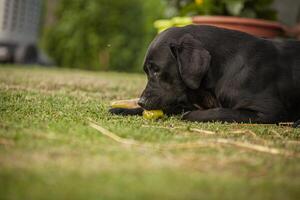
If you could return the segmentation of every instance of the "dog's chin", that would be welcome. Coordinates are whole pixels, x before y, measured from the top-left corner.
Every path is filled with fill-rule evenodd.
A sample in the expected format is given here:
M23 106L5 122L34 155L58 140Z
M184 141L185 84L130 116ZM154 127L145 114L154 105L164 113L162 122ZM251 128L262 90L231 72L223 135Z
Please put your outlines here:
M143 105L142 108L146 110L163 110L162 107L155 105Z
M177 108L172 107L169 107L162 109L165 114L170 115L176 115L181 114L185 112L185 109L180 107L175 107Z
M172 100L164 101L161 99L148 99L145 104L141 105L143 109L148 110L162 110L165 114L170 115L175 115L180 114L197 109L187 98L187 97L184 95Z
M165 114L170 115L174 115L181 114L185 112L190 111L196 109L192 106L188 105L180 105L176 104L178 105L165 105L157 106L145 105L143 108L143 109L148 110L162 110Z
M195 110L196 108L192 106L188 105L178 105L174 106L167 106L161 110L165 111L163 112L169 115L175 115L182 114L189 111Z

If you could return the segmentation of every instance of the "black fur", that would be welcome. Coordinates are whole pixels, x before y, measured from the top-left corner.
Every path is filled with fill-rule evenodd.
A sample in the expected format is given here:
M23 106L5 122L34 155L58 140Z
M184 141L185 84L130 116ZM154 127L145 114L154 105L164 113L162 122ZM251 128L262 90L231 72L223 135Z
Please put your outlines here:
M190 25L185 27L168 29L157 36L150 45L144 61L144 69L148 78L148 83L140 98L139 105L147 110L160 109L169 114L177 114L184 113L183 120L206 122L210 121L233 122L274 123L300 120L300 41L278 41L259 38L237 31L202 25ZM130 110L123 109L122 114L130 113Z

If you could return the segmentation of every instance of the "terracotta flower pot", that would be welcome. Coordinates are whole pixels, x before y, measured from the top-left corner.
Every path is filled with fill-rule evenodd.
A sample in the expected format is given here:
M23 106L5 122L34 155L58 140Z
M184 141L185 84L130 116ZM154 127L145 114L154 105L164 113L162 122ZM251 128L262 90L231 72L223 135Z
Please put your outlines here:
M220 27L225 28L241 31L257 36L267 38L273 38L279 36L283 34L283 26L279 23L272 21L258 19L246 18L235 17L221 16L196 16L192 17L192 19L193 24L199 24L212 25Z

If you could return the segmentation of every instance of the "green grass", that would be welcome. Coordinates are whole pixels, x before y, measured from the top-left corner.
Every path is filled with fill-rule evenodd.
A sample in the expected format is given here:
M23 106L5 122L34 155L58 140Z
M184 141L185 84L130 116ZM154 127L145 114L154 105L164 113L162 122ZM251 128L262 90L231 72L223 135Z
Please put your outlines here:
M147 121L139 117L128 117L112 116L107 111L110 100L134 98L140 94L146 82L144 75L119 73L74 71L64 69L2 66L0 70L0 199L138 199L280 199L300 199L300 158L294 156L290 157L257 152L231 146L222 146L218 145L202 148L180 149L157 149L125 146L110 139L88 126L88 118L95 120L103 127L124 138L156 144L181 143L218 138L223 138L281 149L300 154L300 129L295 129L273 125L251 125L208 123L189 123L180 121L178 116L155 121ZM214 136L190 131L190 127L217 132ZM245 134L232 133L233 130L252 130L258 137ZM183 128L179 129L158 128L174 126Z

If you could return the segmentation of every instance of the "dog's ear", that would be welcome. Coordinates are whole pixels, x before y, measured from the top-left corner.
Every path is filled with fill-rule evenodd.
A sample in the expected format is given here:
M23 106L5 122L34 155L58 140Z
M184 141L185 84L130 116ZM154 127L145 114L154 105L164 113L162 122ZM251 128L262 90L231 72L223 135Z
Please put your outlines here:
M191 35L188 35L183 37L179 44L173 44L175 43L170 44L170 48L172 53L177 61L178 66L181 77L186 86L191 89L195 89L199 88L202 80L204 76L207 72L209 68L211 58L210 54L207 50L203 48L199 41L195 40Z

